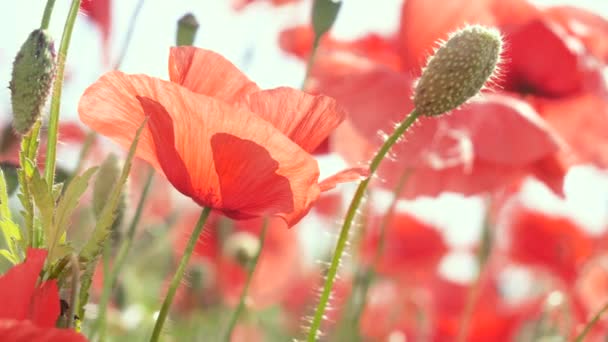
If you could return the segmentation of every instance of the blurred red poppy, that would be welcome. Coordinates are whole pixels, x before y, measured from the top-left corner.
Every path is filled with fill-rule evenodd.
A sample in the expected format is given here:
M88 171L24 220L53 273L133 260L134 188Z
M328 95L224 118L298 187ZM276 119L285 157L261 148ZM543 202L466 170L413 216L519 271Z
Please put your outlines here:
M112 0L82 0L80 7L81 11L97 26L101 33L104 44L106 44L109 39L111 31L112 15Z
M117 71L107 73L86 90L80 101L79 110L81 121L125 147L131 145L136 129L146 116L151 117L138 144L137 156L147 161L166 176L177 190L190 197L199 205L211 207L234 219L245 219L266 216L282 217L291 226L300 220L323 191L329 190L339 183L358 179L368 171L361 168L347 170L318 183L319 171L317 163L310 154L344 118L345 114L332 99L324 96L314 96L289 88L261 90L232 64L221 56L210 51L189 47L172 48L169 61L170 82L142 75L127 75Z
M595 253L595 240L581 229L578 224L566 217L554 216L527 208L520 204L515 204L504 223L504 227L506 234L506 252L512 260L522 264L543 269L558 277L568 285L572 286L579 275L582 267Z
M386 233L383 253L375 270L381 274L401 278L405 277L411 280L419 280L424 276L432 275L436 270L437 265L443 256L448 251L448 247L437 229L404 212L396 212L386 228ZM369 232L363 242L362 259L368 263L372 261L379 246L380 232L383 216L376 216L369 221Z
M50 280L38 285L38 279L47 255L47 251L40 249L28 249L26 258L24 262L11 268L8 272L0 277L0 300L3 304L0 308L0 340L5 341L74 341L87 341L83 336L73 331L56 329L55 324L60 314L60 300L56 280Z
M381 142L377 133L392 131L392 124L400 121L412 108L411 87L438 39L445 39L449 32L468 23L498 26L504 34L507 46L501 73L496 82L510 100L501 100L502 106L469 104L452 115L427 120L405 137L404 150L395 147L394 156L397 161L391 168L386 164L380 172L389 187L406 166L415 170L405 192L405 196L432 195L442 191L454 191L469 194L492 191L530 175L537 177L557 193L561 193L564 174L573 163L592 162L601 167L607 166L608 154L598 148L608 137L608 117L606 87L601 74L606 58L608 30L608 21L583 10L565 7L540 9L523 0L505 2L494 0L445 2L437 0L408 0L403 4L400 28L396 35L384 38L374 34L349 42L338 41L330 36L322 41L309 85L314 91L332 96L349 111L349 117L332 138L330 148L344 156L351 162L366 161ZM279 42L285 50L303 58L309 55L312 42L311 28L299 27L284 31ZM425 152L423 147L437 149L435 157L440 162L414 165ZM507 148L517 140L525 143L505 154L502 148L487 154L490 147L503 146ZM466 163L457 155L467 143L469 150ZM428 147L429 139L435 146L449 138L454 141L445 147ZM422 134L427 127L440 128L436 135ZM485 127L495 130L477 130L475 124L486 119ZM522 128L514 113L526 117ZM523 101L532 105L522 113ZM463 121L453 127L456 115ZM576 133L583 129L591 131L583 135ZM518 158L522 150L527 158Z

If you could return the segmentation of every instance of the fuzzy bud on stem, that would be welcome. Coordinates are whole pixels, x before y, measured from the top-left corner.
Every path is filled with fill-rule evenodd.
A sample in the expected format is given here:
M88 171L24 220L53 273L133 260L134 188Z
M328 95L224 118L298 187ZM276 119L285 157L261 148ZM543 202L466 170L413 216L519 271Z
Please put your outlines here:
M45 30L37 29L32 32L21 47L14 61L13 65L12 76L9 87L11 91L11 97L13 112L13 126L16 132L23 135L29 132L35 122L39 119L51 89L56 70L56 56L53 41L49 34Z
M417 110L424 115L429 116L438 115L455 109L477 94L492 76L497 68L502 50L502 39L500 33L495 29L476 25L467 27L451 34L447 42L443 43L433 56L429 59L420 79L417 83L414 93L414 103Z

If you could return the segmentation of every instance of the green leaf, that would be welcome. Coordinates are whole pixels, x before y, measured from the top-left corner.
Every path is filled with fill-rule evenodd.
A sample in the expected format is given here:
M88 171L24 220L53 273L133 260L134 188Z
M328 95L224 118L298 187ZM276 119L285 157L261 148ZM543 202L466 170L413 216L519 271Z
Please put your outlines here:
M69 184L64 193L61 197L57 206L57 210L55 219L55 223L59 231L62 232L66 230L69 224L69 220L72 214L77 207L80 199L88 187L91 176L99 169L96 167L89 169L79 176L75 176ZM51 239L49 237L50 241L56 241Z
M4 172L0 168L0 220L12 219L11 213L8 204L8 193L7 184L5 179Z
M55 203L51 193L46 182L42 177L37 170L32 174L30 192L39 211L39 218L44 232L44 236L47 238L54 235L54 228L53 219L55 207ZM50 241L55 241L51 239Z
M14 265L18 264L20 262L18 258L9 251L5 249L0 249L0 256L4 257L5 259Z
M7 162L0 162L0 167L4 173L4 177L6 186L6 192L9 197L15 192L18 187L18 172L17 174L18 165Z
M20 229L18 225L9 219L2 219L0 222L0 229L2 232L8 251L13 257L16 260L20 260L22 253L21 247L19 243L22 239Z
M91 237L81 251L80 258L89 262L95 260L100 254L106 239L110 234L112 225L115 219L118 206L119 206L121 193L128 177L141 133L147 122L147 117L138 129L130 148L120 176L118 180L114 185L107 202L97 220L93 233Z

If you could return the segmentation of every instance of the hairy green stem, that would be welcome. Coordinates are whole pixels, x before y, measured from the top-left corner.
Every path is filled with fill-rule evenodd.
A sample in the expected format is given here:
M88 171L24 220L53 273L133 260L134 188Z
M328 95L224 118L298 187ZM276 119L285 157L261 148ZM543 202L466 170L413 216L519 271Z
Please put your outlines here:
M72 254L69 259L72 274L71 283L71 287L69 307L67 321L67 325L68 329L74 328L75 311L78 306L79 291L80 285L80 269L79 265L78 258L75 254Z
M45 163L45 178L50 190L52 190L55 174L56 151L58 136L59 116L63 82L64 78L65 65L69 46L74 26L80 6L81 0L73 0L66 21L57 57L57 71L53 89L50 110L48 129L47 152Z
M260 237L260 244L257 252L249 267L246 282L242 292L240 296L239 302L230 320L227 328L224 335L223 341L230 342L231 336L234 328L237 322L239 317L243 310L245 306L245 302L251 282L263 248L266 235L269 223L267 218L264 218L264 220Z
M40 29L44 30L48 29L50 22L51 16L56 0L47 0L43 15L41 22Z
M410 174L410 170L408 168L401 176L393 192L393 197L388 209L381 221L379 230L380 234L377 248L376 249L371 264L363 270L364 273L359 282L354 287L360 289L356 297L360 299L357 303L353 296L351 301L353 306L353 309L351 315L352 328L357 327L367 299L367 294L375 276L374 269L379 263L384 251L385 247L387 230L394 216L396 205L399 200L399 196L406 184Z
M100 333L99 341L105 340L105 330L107 306L118 275L123 267L133 242L135 231L141 217L146 200L153 180L154 171L151 167L147 176L143 190L134 215L132 219L125 238L122 241L115 259L113 269L109 272L104 272L104 278L108 280L105 282L101 297L98 305L99 309L99 314L98 319L90 334L89 338L92 340L98 330Z
M211 207L205 207L202 212L194 229L189 239L178 267L171 282L154 327L153 333L150 339L151 342L159 341L160 335L165 321L168 315L170 307L176 292L180 284L197 241L204 227L204 225L211 211Z
M414 109L397 127L393 133L389 136L380 148L370 163L370 175L360 183L351 202L345 217L336 246L320 299L314 314L312 322L308 332L307 342L313 342L316 340L320 326L324 316L325 310L328 304L332 289L337 273L341 258L348 241L351 226L372 177L387 154L392 147L401 137L405 132L417 119L421 114Z

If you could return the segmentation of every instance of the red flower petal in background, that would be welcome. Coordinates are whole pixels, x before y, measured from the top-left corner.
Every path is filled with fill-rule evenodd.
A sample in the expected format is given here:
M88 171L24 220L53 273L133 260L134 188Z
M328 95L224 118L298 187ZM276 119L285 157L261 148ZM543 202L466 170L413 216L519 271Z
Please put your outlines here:
M507 19L509 24L525 21L537 12L535 8L524 0L517 0L506 2L499 0L480 0L476 1L460 0L446 2L439 0L406 0L402 9L401 24L399 34L400 50L405 68L419 74L427 57L431 53L435 43L440 39L447 39L447 34L466 24L480 24L492 26L499 24L504 24Z
M608 62L608 21L599 15L579 8L567 6L555 6L547 8L544 12L544 16L555 22L559 23L562 28L566 29L569 34L574 36L581 40L589 53L604 62Z
M485 342L502 341L511 341L520 328L522 322L530 319L541 308L536 300L525 301L520 303L510 303L500 296L497 280L488 274L487 276L482 276L479 285L476 299L473 306L470 323L467 330L467 341ZM463 316L471 290L470 286L457 283L444 279L438 278L431 289L432 293L432 316L436 321L436 325L433 329L434 335L432 341L454 341L460 332Z
M376 269L378 273L400 278L417 279L422 275L430 275L434 273L439 262L448 249L439 231L435 228L418 220L409 214L401 212L396 212L387 228L384 245L384 250ZM383 214L370 219L369 234L363 242L362 259L369 263L374 259L380 237L380 226L383 220Z
M512 90L524 93L530 92L547 97L557 97L572 94L582 89L584 80L582 71L583 65L583 46L573 44L572 39L568 39L560 27L546 20L536 19L518 27L505 35L507 47L505 54L505 62L503 66L505 82L499 83L508 90ZM551 62L547 64L547 56L551 56Z
M553 216L526 208L519 204L516 204L505 223L505 231L507 235L506 252L515 262L547 270L569 285L573 285L579 274L580 269L590 258L594 253L595 242L590 236L581 230L579 226L566 217Z
M107 45L111 32L112 13L111 9L112 5L112 0L82 0L80 8L85 15L97 26L101 33L104 45Z

